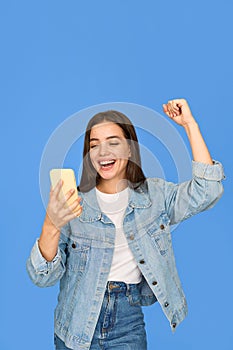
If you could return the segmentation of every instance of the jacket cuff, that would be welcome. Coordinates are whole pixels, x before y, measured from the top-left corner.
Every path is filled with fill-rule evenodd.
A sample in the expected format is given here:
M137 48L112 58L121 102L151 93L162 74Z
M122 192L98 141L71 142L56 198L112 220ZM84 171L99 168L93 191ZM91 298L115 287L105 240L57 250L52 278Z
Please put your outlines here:
M217 161L213 160L213 165L202 163L200 162L192 161L192 168L193 176L196 177L202 178L208 180L220 181L224 179L225 179L225 177L223 167L221 163Z
M42 255L39 248L38 243L38 239L37 239L32 249L31 254L31 261L34 268L37 273L49 273L49 271L55 269L56 264L61 260L61 256L60 251L58 248L58 252L52 261L47 261Z

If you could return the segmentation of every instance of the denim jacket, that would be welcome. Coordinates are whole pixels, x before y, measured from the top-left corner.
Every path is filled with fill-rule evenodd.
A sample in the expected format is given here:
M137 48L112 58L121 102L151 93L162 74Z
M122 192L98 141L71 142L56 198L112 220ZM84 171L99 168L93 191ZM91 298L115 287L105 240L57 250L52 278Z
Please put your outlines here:
M221 196L223 191L221 181L224 177L222 165L218 162L209 165L193 161L193 179L179 184L175 184L158 178L149 178L136 190L129 190L129 201L125 213L123 225L128 244L142 273L142 280L140 284L140 299L131 301L133 305L150 305L158 301L169 322L173 331L185 317L187 313L187 306L186 301L177 272L171 239L170 226L213 206ZM27 262L27 269L30 277L35 284L41 287L51 286L60 280L60 289L57 306L55 312L55 333L71 348L76 350L89 349L101 307L112 259L114 247L115 229L114 225L108 217L101 212L97 201L95 189L85 193L81 193L83 209L82 214L64 226L61 231L58 253L50 263L44 259L39 250L37 241L32 249L31 254Z

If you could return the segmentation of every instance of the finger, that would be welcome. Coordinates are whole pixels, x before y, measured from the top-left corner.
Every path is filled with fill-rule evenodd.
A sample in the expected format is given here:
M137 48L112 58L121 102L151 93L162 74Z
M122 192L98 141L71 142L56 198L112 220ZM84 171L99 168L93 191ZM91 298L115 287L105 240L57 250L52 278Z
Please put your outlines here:
M59 199L60 204L60 208L61 207L67 206L67 201L72 197L75 192L75 191L76 190L73 189L69 190L65 195L63 192Z
M181 114L180 111L179 107L177 107L173 105L172 108L173 116L175 117L180 115Z
M172 106L173 111L178 111L179 113L179 109L180 109L177 103L173 100L171 104Z
M163 104L164 113L170 118L173 118L173 111L171 107L171 101L167 101L169 102L167 104Z
M79 209L80 207L81 209L81 206L79 200L80 199L76 199L73 203L69 205L69 209L72 211L75 211Z
M73 213L77 216L80 216L82 212L82 208L83 209L80 205L80 207L77 211L76 209Z
M164 113L167 115L170 119L171 117L170 112L167 110L168 111Z
M81 206L79 202L79 199L76 199L74 202L68 205L67 202L65 204L63 208L64 212L63 211L64 215L64 216L68 215L77 210L79 210L79 209Z
M63 185L63 183L62 179L60 179L52 190L52 191L51 195L56 198L57 198L60 192Z
M172 116L173 118L179 115L180 115L181 111L179 107L175 101L174 100L170 102Z
M75 191L75 189L70 189L65 195L65 201L67 201L74 195Z
M179 108L185 105L186 103L187 105L187 101L184 99L174 99L173 101L176 103Z
M69 222L71 220L75 219L76 217L81 215L82 211L82 206L78 211L74 212L73 212L70 214L66 216L66 221Z
M163 104L163 109L166 114L168 111L168 109L167 104Z
M164 113L169 117L169 113L167 109L166 112L164 109Z
M168 110L170 118L173 118L174 117L172 105L171 101L169 101L168 106Z

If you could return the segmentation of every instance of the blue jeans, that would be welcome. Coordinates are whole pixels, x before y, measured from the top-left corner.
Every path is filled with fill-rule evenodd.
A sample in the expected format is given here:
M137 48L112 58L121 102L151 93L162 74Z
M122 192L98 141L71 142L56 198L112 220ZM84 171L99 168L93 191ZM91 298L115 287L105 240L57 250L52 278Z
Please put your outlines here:
M118 350L147 350L146 332L145 329L144 317L141 306L139 305L140 301L140 293L136 284L126 284L123 282L108 282L101 310L91 345L90 350L103 350L107 349ZM70 350L70 348L66 347L63 341L55 335L55 350Z

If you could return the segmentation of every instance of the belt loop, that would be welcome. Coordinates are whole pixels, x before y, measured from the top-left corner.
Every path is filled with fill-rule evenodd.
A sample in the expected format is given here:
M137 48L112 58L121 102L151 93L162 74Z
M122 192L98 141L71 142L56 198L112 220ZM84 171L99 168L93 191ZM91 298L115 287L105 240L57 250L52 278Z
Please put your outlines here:
M129 296L130 294L130 285L126 283L126 289L127 287L126 292L126 296Z

